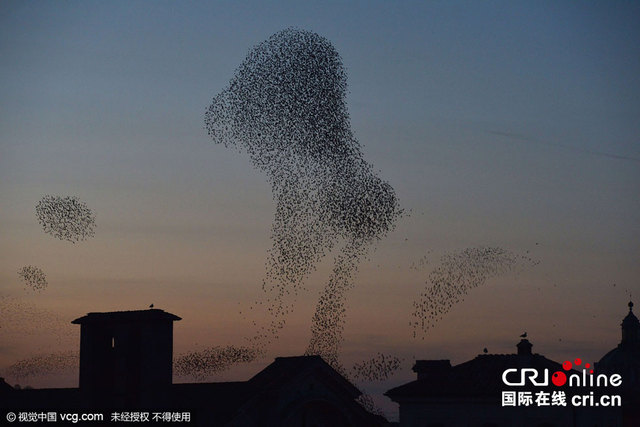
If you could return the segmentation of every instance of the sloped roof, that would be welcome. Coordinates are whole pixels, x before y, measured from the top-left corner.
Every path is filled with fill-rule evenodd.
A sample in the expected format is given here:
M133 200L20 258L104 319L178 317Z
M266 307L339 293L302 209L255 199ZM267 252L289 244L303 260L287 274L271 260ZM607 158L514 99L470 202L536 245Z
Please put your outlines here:
M310 375L314 375L328 380L348 395L349 398L357 398L361 393L358 389L338 373L319 356L298 356L294 357L278 357L269 365L249 380L245 382L193 383L180 383L172 385L172 396L182 402L196 405L203 396L209 401L213 398L227 408L227 412L232 413L250 399L255 397L262 393L280 388L285 384Z
M14 392L14 388L7 383L6 382L4 378L0 377L0 395L2 395L6 393L10 393Z
M72 321L73 324L102 323L135 322L136 321L177 321L182 319L175 315L160 309L149 309L147 310L119 311L113 312L93 312Z
M304 382L308 381L310 376L319 379L338 395L342 395L345 403L352 402L353 408L358 410L363 418L372 420L366 425L380 425L387 421L381 417L370 414L353 400L362 393L324 361L320 356L298 356L294 357L278 357L269 365L249 380L245 382L180 384L172 385L172 399L178 408L186 408L211 407L215 401L215 422L220 425L233 424L236 417L243 413L255 411L256 406L273 404L268 401L269 397L277 396L283 388L300 381Z
M310 356L277 357L273 363L272 363L249 380L248 383L257 390L262 390L312 373L322 376L338 386L341 389L351 398L357 398L361 393L358 389L341 375L319 356L313 355Z

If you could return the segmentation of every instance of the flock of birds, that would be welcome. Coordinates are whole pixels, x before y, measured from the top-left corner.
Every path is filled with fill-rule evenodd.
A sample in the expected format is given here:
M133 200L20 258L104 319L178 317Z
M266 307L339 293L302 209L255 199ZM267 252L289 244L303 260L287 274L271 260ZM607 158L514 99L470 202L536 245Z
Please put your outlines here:
M404 360L401 358L391 355L386 355L378 352L376 356L370 359L355 363L351 369L350 375L354 380L377 381L384 381L391 375L400 368Z
M322 355L332 365L337 366L345 315L345 293L353 286L358 264L373 243L389 232L402 212L392 187L373 173L372 166L363 159L359 143L352 133L345 99L347 90L346 74L339 54L328 40L312 32L290 28L279 32L253 48L237 69L227 88L215 96L205 115L206 130L215 143L235 147L249 156L255 168L264 173L271 186L276 208L272 229L272 247L268 253L262 297L248 308L257 319L270 319L264 324L256 322L257 330L250 342L261 350L278 337L305 281L321 259L336 248L333 272L318 302L312 321L312 337L305 353Z
M414 338L421 332L424 340L424 333L431 328L449 312L454 305L462 301L470 290L483 285L490 279L512 270L524 262L535 266L539 262L527 255L519 255L499 247L475 247L449 253L442 256L437 267L431 271L426 282L427 286L413 305L414 310L412 314L414 319L411 323Z
M32 303L17 296L2 294L0 297L0 310L2 323L0 325L0 341L7 341L18 339L30 338L39 335L55 338L57 342L72 342L74 329L69 322L50 310L43 309Z
M73 351L66 351L62 352L56 352L38 355L20 360L8 367L4 375L8 375L19 380L28 380L33 377L60 373L65 372L72 372L77 371L79 363L79 356L77 352Z
M23 267L18 270L18 277L23 281L25 285L25 289L30 289L36 291L41 291L46 288L48 283L46 279L46 276L42 269L35 266L29 265Z
M254 361L258 355L257 351L251 348L230 345L226 346L216 346L197 351L191 351L174 356L173 366L174 372L177 376L184 377L190 377L196 380L201 381L213 375L224 371L238 363L246 363Z
M62 196L46 195L36 204L36 213L38 220L45 232L61 240L65 240L74 243L85 240L95 235L95 216L90 208L85 203L74 196Z
M74 196L45 195L35 206L36 217L44 232L56 238L74 243L85 240L95 235L95 215L86 203ZM38 266L28 265L18 269L18 277L29 288L36 291L41 291L45 289L48 283L44 271Z

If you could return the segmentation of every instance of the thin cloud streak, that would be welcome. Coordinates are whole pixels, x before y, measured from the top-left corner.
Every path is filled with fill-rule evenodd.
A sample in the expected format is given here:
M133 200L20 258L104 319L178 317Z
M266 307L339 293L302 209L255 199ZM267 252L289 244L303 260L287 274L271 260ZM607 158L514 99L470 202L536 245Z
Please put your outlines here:
M598 156L622 160L627 160L640 163L640 158L609 153L598 151L576 146L539 140L514 133L489 130L484 132L494 135L502 136L510 139L542 145L566 148Z

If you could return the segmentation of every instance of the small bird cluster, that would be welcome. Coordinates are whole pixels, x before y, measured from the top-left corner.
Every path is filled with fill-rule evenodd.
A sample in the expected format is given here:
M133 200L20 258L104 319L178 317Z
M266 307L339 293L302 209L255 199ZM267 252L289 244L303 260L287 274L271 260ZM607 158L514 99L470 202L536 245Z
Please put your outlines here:
M249 306L257 329L251 344L262 349L278 336L294 306L296 297L310 274L325 255L338 246L333 272L316 308L308 354L320 354L331 363L337 362L337 348L340 344L345 312L345 293L352 285L357 266L369 247L391 230L402 211L392 187L374 174L372 166L363 159L359 143L352 133L345 99L347 90L346 74L339 54L328 40L312 32L290 28L275 34L252 49L236 71L227 88L215 96L205 115L206 130L215 143L232 146L248 154L255 168L265 173L271 186L276 208L272 229L272 246L267 257L265 278L262 287L264 297Z
M25 266L18 270L18 275L21 280L25 283L25 289L30 289L36 291L42 291L47 287L47 283L46 276L42 269L35 266L29 265Z
M328 283L322 291L312 319L310 342L305 352L306 355L319 355L335 369L342 373L344 369L339 360L340 347L342 343L346 312L346 293L353 285L353 274L357 271L358 263L362 254L362 247L348 246L343 249L342 253L335 257L333 271Z
M9 337L14 338L37 335L39 334L56 337L57 341L63 343L72 343L76 332L71 323L52 312L38 307L32 303L28 302L16 297L8 295L0 295L0 341L5 341Z
M71 351L64 351L34 356L29 358L23 359L9 366L2 374L8 377L19 379L48 375L77 370L79 365L79 356L77 352Z
M61 240L65 240L74 243L84 240L89 237L93 237L95 233L95 216L85 203L81 201L75 196L61 196L45 195L36 205L36 214L39 222L45 232Z
M370 359L355 363L351 369L351 377L356 380L377 381L382 381L387 379L401 367L402 359L395 356L378 353L376 356Z
M212 375L221 372L238 363L249 363L256 359L258 355L257 351L253 349L245 347L238 347L230 345L225 347L217 346L198 351L190 351L176 356L173 363L175 374L182 377L191 377L197 380L203 380Z
M416 320L410 323L414 330L414 338L419 330L423 332L432 327L456 304L463 301L469 290L481 286L489 279L505 273L513 268L520 262L526 261L534 265L538 262L527 256L516 254L499 247L480 247L476 248L470 248L446 254L441 258L438 266L428 275L427 287L418 300L413 303L414 310L412 314Z
M429 254L432 252L430 251L429 250L427 254L423 256L417 261L412 262L409 268L413 270L420 270L424 269L428 264L429 266Z
M361 393L356 400L362 407L370 413L375 415L386 416L383 410L375 404L371 395L361 390Z

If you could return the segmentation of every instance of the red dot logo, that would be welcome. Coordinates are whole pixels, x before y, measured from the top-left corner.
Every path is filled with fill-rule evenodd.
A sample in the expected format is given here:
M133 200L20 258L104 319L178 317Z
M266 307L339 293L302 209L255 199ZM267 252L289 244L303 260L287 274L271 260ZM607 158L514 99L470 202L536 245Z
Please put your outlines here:
M576 358L574 362L575 364L575 365L579 366L582 362L580 358Z
M568 371L569 369L570 371L572 367L572 363L569 361L565 361L562 366L564 370Z
M559 387L564 385L565 384L567 379L565 374L562 372L558 371L552 374L552 381L554 385Z

